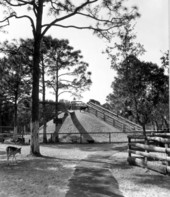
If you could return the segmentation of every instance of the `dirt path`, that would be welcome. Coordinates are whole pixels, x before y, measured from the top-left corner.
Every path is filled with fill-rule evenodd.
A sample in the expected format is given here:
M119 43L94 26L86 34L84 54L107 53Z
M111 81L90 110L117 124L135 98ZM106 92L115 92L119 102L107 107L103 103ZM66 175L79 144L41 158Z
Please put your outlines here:
M66 195L66 197L95 197L123 197L119 189L118 183L116 179L114 178L109 170L110 165L106 162L101 160L106 156L96 155L90 155L86 160L82 160L80 163L76 168L68 186L69 186L69 190Z

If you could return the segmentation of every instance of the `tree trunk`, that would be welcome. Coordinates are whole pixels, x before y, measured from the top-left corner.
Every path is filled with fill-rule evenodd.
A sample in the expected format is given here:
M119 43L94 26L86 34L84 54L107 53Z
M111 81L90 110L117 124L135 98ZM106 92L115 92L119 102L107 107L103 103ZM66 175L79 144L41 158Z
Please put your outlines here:
M167 130L169 130L169 126L168 121L164 118L165 125Z
M13 139L16 139L17 137L18 130L17 117L17 109L18 111L17 102L17 95L15 95L14 109L14 126Z
M166 116L165 118L162 114L161 116L162 121L163 127L162 125L162 130L165 129L169 130L167 129L169 129L168 121L167 123Z
M151 123L152 121L152 130L155 131L156 130L155 127L154 121L152 119Z
M34 55L33 72L33 81L32 98L32 114L31 137L31 154L34 155L38 155L40 154L39 147L38 139L39 121L39 62L38 55L39 57L38 44L35 40L35 45L34 50L35 48Z
M45 70L43 60L42 61L42 79L43 93L43 143L47 143L46 126L47 128L46 117L46 111L45 96Z
M145 124L142 124L143 132L143 134L146 138L146 131Z
M55 98L56 105L55 108L55 115L56 119L55 124L55 142L59 142L58 131L59 130L58 123L58 68L59 70L58 65L58 59L57 57L56 66L56 83Z
M33 62L33 78L32 97L32 114L31 133L30 151L30 155L31 154L35 156L40 156L39 141L39 133L38 135L39 127L39 77L40 73L39 69L40 55L40 49L42 36L41 33L42 18L43 12L43 1L41 0L39 0L37 6L38 4L36 23L36 27L34 35L34 43Z
M0 133L2 133L2 98L0 94Z
M56 118L55 127L55 131L56 135L55 133L56 139L55 137L55 142L59 142L58 131L58 119L57 121L58 117L58 61L56 64L56 90L55 95L56 99L55 97L56 101L55 114Z

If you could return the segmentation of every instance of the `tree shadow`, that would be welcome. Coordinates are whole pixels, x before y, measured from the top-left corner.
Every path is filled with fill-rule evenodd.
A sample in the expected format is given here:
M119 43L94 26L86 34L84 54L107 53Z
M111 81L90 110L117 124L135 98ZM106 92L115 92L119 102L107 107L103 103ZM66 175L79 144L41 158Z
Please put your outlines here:
M63 112L59 119L57 116L57 120L60 121L56 123L58 123L57 126L57 127L52 136L52 137L51 141L55 142L59 142L59 132L61 128L63 123L67 117L68 116L68 112L66 111L64 114Z
M73 123L77 129L84 139L86 139L86 141L93 142L94 144L94 139L89 134L81 124L77 118L76 114L74 113L76 112L71 112L73 113L70 113L71 118Z

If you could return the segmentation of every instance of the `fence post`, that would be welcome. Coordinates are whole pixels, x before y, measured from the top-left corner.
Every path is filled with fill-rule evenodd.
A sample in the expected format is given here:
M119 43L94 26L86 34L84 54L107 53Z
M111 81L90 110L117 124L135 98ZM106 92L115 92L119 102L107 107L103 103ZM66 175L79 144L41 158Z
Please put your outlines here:
M122 132L125 132L126 126L125 124L122 124Z
M98 111L96 109L96 113L95 114L97 118L98 115Z
M50 142L53 142L53 134L51 132L51 137Z
M113 126L115 126L115 120L113 118Z
M103 120L106 121L106 117L104 112L103 115Z
M111 133L109 131L109 143L111 143Z
M130 159L131 155L130 149L131 151L131 144L130 146L131 141L131 137L129 135L128 138L128 156Z
M82 143L82 134L80 132L80 143Z
M168 150L167 152L168 144L169 143L165 143L165 147L166 151L165 150L166 154L167 158L169 155ZM166 161L166 166L167 168L170 164L170 162L168 161ZM166 174L168 174L168 171L166 169Z
M146 169L147 167L147 158L148 157L144 156L144 162ZM148 140L146 136L144 136L145 138L145 145L148 145ZM146 150L145 150L145 152L150 152Z

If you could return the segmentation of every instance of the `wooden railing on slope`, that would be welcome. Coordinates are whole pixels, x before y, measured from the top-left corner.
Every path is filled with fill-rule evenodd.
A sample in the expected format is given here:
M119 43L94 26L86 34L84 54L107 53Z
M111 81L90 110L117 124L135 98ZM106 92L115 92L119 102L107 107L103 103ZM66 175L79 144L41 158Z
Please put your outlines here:
M97 117L102 119L109 124L117 128L122 130L124 132L130 132L135 130L136 131L141 131L142 129L143 128L139 125L120 116L115 113L108 110L102 107L101 106L90 102L90 103L87 104L89 108L89 112L97 116Z

